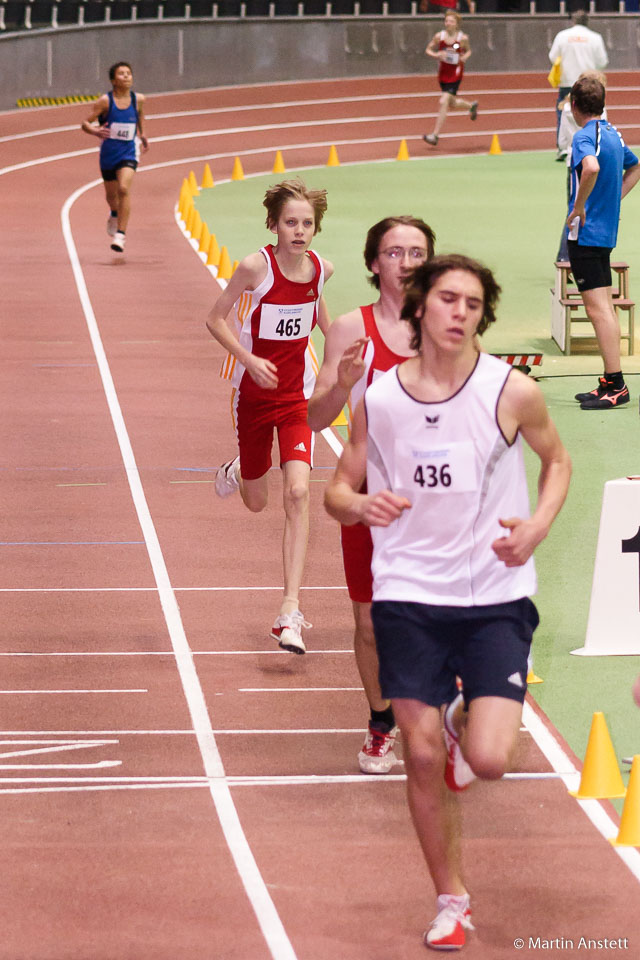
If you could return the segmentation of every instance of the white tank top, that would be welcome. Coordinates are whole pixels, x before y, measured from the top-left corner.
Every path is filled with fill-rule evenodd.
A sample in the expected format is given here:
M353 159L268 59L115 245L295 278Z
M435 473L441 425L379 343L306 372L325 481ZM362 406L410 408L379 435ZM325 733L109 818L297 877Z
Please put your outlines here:
M527 518L530 514L520 435L509 445L497 424L497 405L511 366L482 352L470 377L453 396L442 402L418 402L401 386L396 367L376 380L366 391L365 402L368 425L367 484L370 494L386 488L409 499L413 506L388 528L373 527L373 600L392 600L469 607L508 602L537 592L533 558L521 567L507 568L490 547L494 540L508 533L497 522L510 517Z

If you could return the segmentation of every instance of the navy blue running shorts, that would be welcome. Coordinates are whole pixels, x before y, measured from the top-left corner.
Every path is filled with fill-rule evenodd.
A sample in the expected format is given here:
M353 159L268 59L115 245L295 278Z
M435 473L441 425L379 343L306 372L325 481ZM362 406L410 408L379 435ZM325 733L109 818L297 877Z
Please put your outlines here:
M105 182L113 181L117 180L117 171L122 168L130 168L136 171L138 164L138 162L134 160L124 160L116 165L114 168L108 169L101 168L101 176Z
M378 654L382 696L386 699L407 698L438 707L453 700L457 693L456 676L462 680L465 705L479 697L494 696L523 702L526 692L527 662L533 634L539 622L537 609L528 597L500 604L470 607L441 606L401 601L373 601L372 616Z
M571 271L577 286L581 292L604 287L610 287L612 283L612 275L610 265L611 247L582 246L576 241L568 240L568 248Z

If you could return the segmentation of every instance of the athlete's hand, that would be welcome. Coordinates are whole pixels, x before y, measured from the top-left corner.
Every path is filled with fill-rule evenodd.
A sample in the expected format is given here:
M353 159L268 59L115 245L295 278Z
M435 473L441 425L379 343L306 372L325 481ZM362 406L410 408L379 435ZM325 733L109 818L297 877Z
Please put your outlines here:
M110 130L109 125L105 124L94 128L95 131L95 135L101 139L105 140L110 138Z
M580 226L584 226L586 219L586 213L584 208L574 206L567 218L566 224L569 230L572 226L572 221L578 216L580 220Z
M495 540L492 544L492 548L498 559L505 563L506 567L514 567L523 565L530 558L539 542L545 537L533 521L515 517L507 519L500 519L499 522L502 527L509 531L509 535Z
M361 521L368 526L387 526L400 517L403 511L411 507L411 503L405 497L401 497L388 490L383 490L374 495L367 496L363 502Z
M142 146L143 152L146 152L149 148L149 142L146 136L141 135L139 139Z
M270 360L252 355L251 359L246 363L246 368L253 381L259 386L265 389L275 390L278 385L277 367Z
M352 343L344 352L338 364L337 373L337 381L340 387L349 393L352 388L362 376L365 370L365 365L363 357L366 346L371 339L368 337L361 337Z

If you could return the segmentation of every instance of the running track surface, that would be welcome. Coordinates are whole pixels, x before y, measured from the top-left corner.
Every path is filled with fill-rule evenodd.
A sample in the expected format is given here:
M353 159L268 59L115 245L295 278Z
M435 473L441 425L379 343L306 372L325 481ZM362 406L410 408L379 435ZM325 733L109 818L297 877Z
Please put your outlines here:
M402 137L414 157L428 150L419 138L432 124L438 97L422 78L408 77L233 88L149 97L148 133L153 143L135 183L126 260L113 260L103 231L106 212L93 143L77 129L87 105L0 114L3 298L1 594L3 618L0 760L0 845L5 904L0 952L1 960L264 960L407 960L425 955L420 935L433 915L434 896L408 819L401 765L390 778L359 777L356 761L367 713L351 651L351 616L343 582L336 528L321 510L322 488L336 455L320 436L312 492L312 527L303 611L315 627L308 634L309 655L299 659L276 651L266 635L279 605L281 517L279 475L271 474L272 506L259 518L213 496L214 467L233 452L227 385L217 378L221 353L203 326L217 287L174 222L174 206L183 176L211 161L217 180L229 175L234 155L241 155L245 173L271 171L275 149L284 149L287 167L323 164L335 143L342 162L394 157ZM628 955L640 954L640 924L629 906L638 899L638 851L616 853L594 824L614 835L616 816L607 804L569 799L577 762L529 704L511 775L499 784L477 784L463 798L465 868L477 929L465 950L468 958L513 958L515 938L629 938ZM553 149L553 95L536 76L467 76L464 94L481 100L478 122L451 116L437 152L486 152L494 132L505 149ZM631 143L637 130L637 92L630 75L609 75L608 102ZM602 956L603 950L580 949L579 956Z

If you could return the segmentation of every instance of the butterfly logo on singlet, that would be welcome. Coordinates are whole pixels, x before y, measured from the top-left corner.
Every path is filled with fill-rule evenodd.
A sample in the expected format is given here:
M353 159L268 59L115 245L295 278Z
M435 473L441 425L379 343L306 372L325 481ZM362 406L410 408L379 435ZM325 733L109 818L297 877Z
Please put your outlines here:
M438 414L433 417L429 417L428 415L425 415L426 424L428 429L437 427L440 417Z

